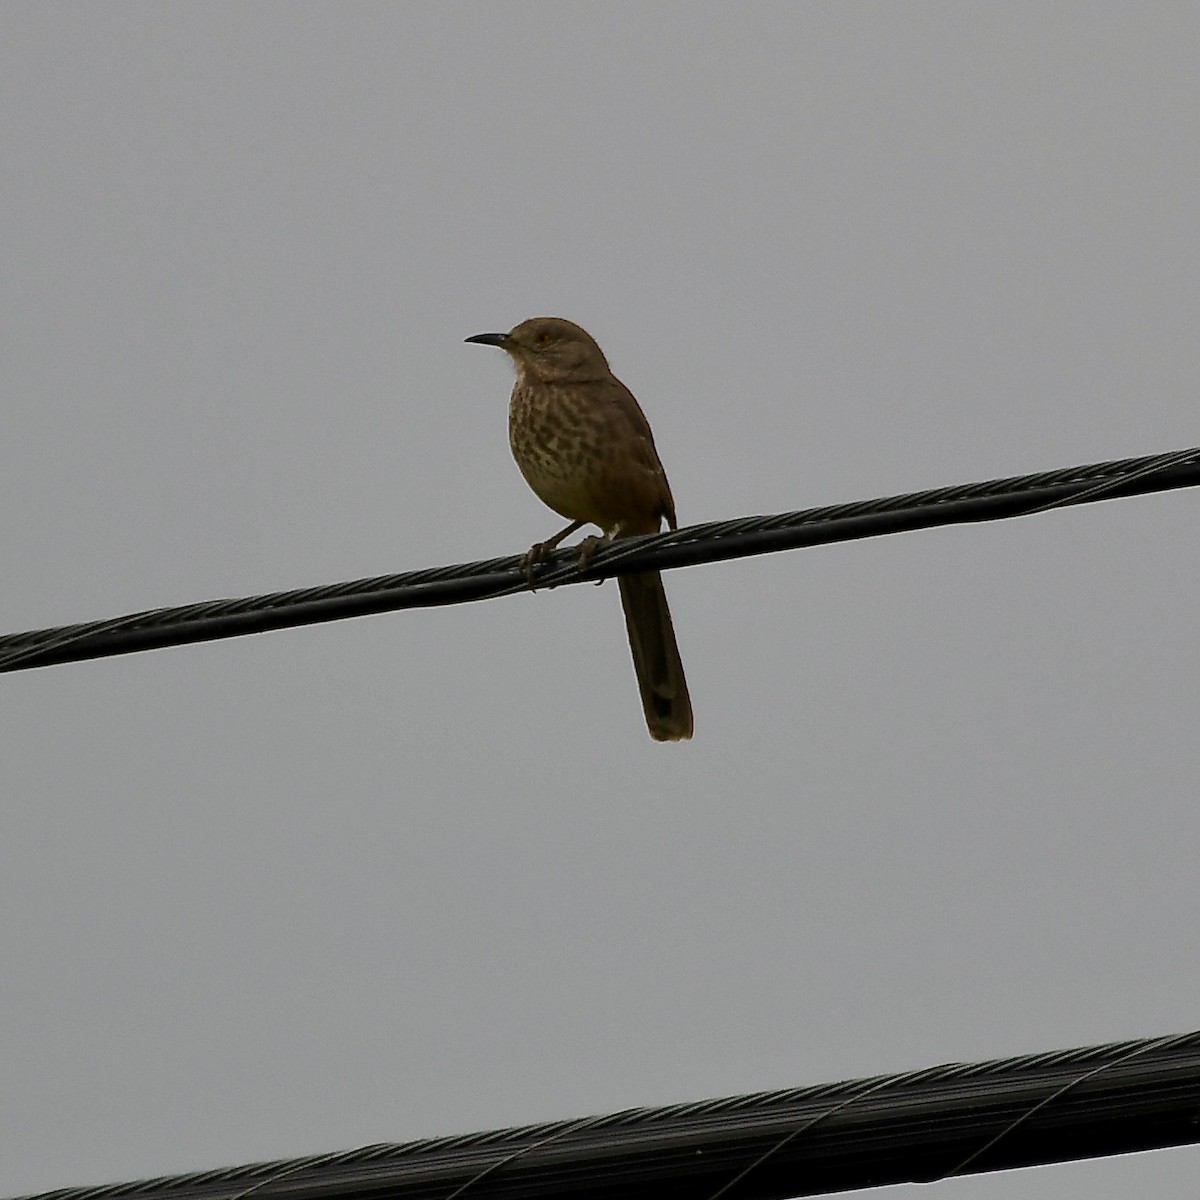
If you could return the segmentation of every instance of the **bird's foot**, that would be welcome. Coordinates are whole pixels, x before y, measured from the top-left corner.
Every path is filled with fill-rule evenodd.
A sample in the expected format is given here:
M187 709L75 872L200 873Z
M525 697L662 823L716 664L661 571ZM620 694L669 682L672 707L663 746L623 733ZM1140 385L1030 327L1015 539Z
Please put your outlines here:
M552 542L535 543L520 559L520 566L526 577L531 591L536 591L535 571L536 567L548 561L554 546Z
M577 563L577 569L581 574L588 569L598 547L604 543L605 539L594 534L583 539L576 548L578 556Z

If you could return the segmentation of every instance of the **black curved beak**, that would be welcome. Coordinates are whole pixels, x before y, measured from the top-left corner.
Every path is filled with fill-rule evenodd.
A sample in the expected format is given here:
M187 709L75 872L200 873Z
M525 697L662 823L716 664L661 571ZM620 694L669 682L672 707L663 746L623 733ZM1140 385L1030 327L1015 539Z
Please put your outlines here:
M465 342L489 345L505 348L510 344L511 339L507 333L482 333L465 338Z

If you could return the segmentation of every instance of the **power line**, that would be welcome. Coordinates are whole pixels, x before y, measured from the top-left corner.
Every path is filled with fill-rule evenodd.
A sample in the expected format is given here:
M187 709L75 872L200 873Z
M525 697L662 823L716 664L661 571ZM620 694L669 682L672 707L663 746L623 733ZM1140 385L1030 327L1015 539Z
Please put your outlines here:
M986 521L1044 512L1053 508L1200 485L1200 447L1172 452L774 515L746 517L698 525L601 546L587 571L578 571L572 550L558 551L537 574L538 586L555 586L601 579L633 571L661 570L944 525ZM0 673L261 632L409 608L439 606L511 595L529 587L516 555L494 559L231 600L219 600L143 612L89 623L0 636Z
M421 1200L603 1200L774 1200L1052 1163L1190 1144L1200 1140L1200 1032L970 1064L953 1064L893 1075L624 1112L569 1121L399 1144L372 1145L347 1151L125 1184L58 1190L32 1200Z

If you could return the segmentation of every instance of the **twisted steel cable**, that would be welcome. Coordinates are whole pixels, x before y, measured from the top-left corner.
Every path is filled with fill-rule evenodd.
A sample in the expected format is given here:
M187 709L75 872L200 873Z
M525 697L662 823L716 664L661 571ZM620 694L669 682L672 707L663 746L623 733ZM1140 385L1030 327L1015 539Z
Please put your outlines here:
M773 1200L1153 1149L1200 1142L1200 1032L968 1064L952 1064L893 1075L624 1112L567 1121L398 1144L377 1144L340 1152L122 1184L57 1190L29 1200L393 1200L596 1200Z
M597 550L587 570L579 572L572 550L557 551L535 577L539 587L593 581L629 572L661 570L949 524L985 521L1044 512L1053 508L1200 485L1200 447L1178 451L799 511L718 521L607 544ZM529 588L519 556L497 558L237 599L216 600L149 611L88 623L0 636L0 673L236 636L415 607L428 607L503 597Z

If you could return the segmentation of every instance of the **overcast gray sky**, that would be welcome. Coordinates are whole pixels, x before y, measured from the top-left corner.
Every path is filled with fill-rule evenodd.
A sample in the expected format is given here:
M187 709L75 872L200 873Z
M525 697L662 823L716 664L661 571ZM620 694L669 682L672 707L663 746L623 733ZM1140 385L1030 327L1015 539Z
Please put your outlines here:
M0 1194L115 1180L1184 1030L1199 1026L1197 495L1182 491L997 524L946 529L672 572L667 581L697 717L691 744L655 745L646 737L612 583L7 675L1 685L3 795L0 841ZM542 313L568 316L592 331L652 421L683 523L797 508L1198 444L1200 9L1192 3L452 4L21 4L0 10L5 421L0 446L3 632L519 552L562 524L528 492L507 451L505 356L461 339ZM939 1196L1194 1198L1199 1155L1188 1149L939 1184Z

